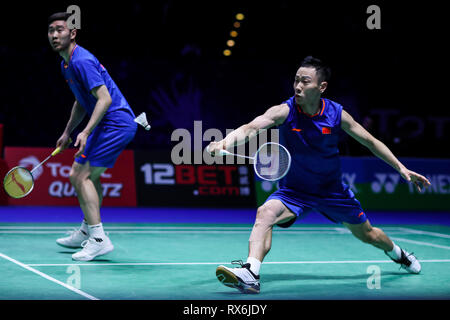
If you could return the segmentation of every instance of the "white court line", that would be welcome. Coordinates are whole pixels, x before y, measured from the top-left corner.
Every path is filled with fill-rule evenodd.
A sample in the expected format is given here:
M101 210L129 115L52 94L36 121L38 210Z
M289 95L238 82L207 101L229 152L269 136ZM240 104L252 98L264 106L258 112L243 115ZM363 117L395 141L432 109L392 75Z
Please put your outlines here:
M143 227L137 226L105 226L105 231L112 233L152 233L151 231L155 231L154 233L176 232L183 233L188 233L187 230L216 233L221 230L225 233L244 233L249 232L253 229L250 227L229 227L231 226L223 227L193 226L194 227L184 226L175 227L159 226L147 226ZM33 234L56 234L65 231L75 230L74 226L0 226L0 234L28 234L26 233ZM285 234L314 233L321 233L326 234L325 231L329 231L328 234L333 234L337 233L346 234L352 234L347 228L341 227L291 227L288 229L275 228L273 232L278 232ZM410 234L419 232L412 229L397 227L385 227L384 230L393 234ZM43 230L56 230L52 232Z
M434 247L443 249L450 250L450 246L447 246L435 244L427 242L418 241L407 239L394 237L390 237L392 240L401 241L405 242L410 243L421 245Z
M112 234L155 234L178 233L191 234L196 232L214 234L246 234L252 229L245 227L160 227L154 226L152 227L117 227L121 230L111 230L115 227L106 228L105 231ZM319 234L348 234L352 233L348 229L336 227L332 228L328 227L317 227L313 228L305 227L297 227L289 229L274 229L274 233L282 235L296 235ZM49 227L27 226L20 226L23 228L27 228L27 230L15 230L11 228L19 228L19 226L5 226L10 230L0 230L0 234L60 234L61 231L48 231L34 230L40 228L48 228L51 230L55 228L64 228L62 227ZM447 235L438 233L424 231L401 227L386 227L384 231L390 231L389 234L422 234L443 237L447 238ZM415 244L450 250L450 246L435 244L428 242L418 241L401 238L390 237L391 239ZM125 229L147 229L141 230L122 230Z
M248 233L253 229L249 227L162 227L154 226L152 227L105 227L105 231L112 233L145 233L191 233L194 231L201 231L201 233ZM62 227L50 227L28 226L0 226L0 234L58 234L64 231L70 230L72 228L66 226ZM282 234L352 234L347 228L333 227L292 227L288 229L281 229L275 228L274 232ZM402 228L390 227L384 229L397 234L410 234L410 232ZM54 231L46 231L48 230L56 230Z
M231 262L163 262L159 263L95 263L63 264L29 264L29 266L49 267L60 266L70 266L74 265L79 266L174 266L181 265L179 266L198 265L229 265ZM390 260L346 260L342 261L279 261L272 262L270 261L262 263L264 264L357 264L380 263L394 263ZM434 259L430 260L420 260L421 263L446 263L450 262L450 259Z
M105 230L129 230L127 229L136 230L227 230L231 229L238 230L251 230L253 226L246 227L230 226L224 227L202 226L105 226ZM0 230L64 230L68 230L73 229L79 227L78 225L74 226L0 226ZM328 231L337 230L347 230L346 228L332 227L291 227L287 230L330 230Z
M105 226L105 230L174 230L231 230L229 229L238 230L250 230L253 228L251 226L247 227L229 226L222 227L204 226ZM71 226L0 226L0 230L17 230L21 229L26 230L70 230L79 227L78 225L73 225ZM301 227L291 226L288 230L316 230L339 231L348 231L348 229L344 227ZM403 231L408 230L414 230L400 227L386 227L382 230Z
M192 227L162 227L158 226L140 227L133 226L133 227L114 227L104 228L108 233L139 234L150 234L179 233L191 234L196 231L203 233L218 234L246 234L252 229L247 227L204 227L200 226ZM352 233L347 228L331 227L294 227L289 229L274 229L274 233L285 235L326 234L348 234ZM52 227L26 226L4 226L0 228L0 235L1 234L60 234L62 231L42 231L34 229L47 229L52 230L57 228L68 229L66 226ZM391 234L420 234L443 237L444 238L450 237L445 234L431 232L401 227L387 227L383 229ZM391 238L395 240L421 245L450 250L449 246L440 245L427 242L411 240L402 238ZM18 228L23 228L27 230L15 230ZM125 229L140 229L138 230L123 230ZM9 230L1 230L3 228L7 228ZM120 230L112 230L116 228Z
M44 278L62 286L70 290L91 300L99 300L99 299L80 290L76 288L62 282L48 275L37 270L10 257L1 253L0 252L0 257L1 257L22 267Z
M209 230L191 230L187 231L179 230L164 230L132 231L121 231L107 230L106 228L105 232L112 234L164 234L168 233L187 234L246 234L250 233L251 229L246 231L230 230L215 230L217 231ZM296 231L278 230L274 230L273 233L286 234L350 234L350 232L342 231ZM36 231L32 230L28 231L13 231L9 230L7 231L0 231L0 234L61 234L65 232L59 231ZM410 234L407 232L400 232L400 234Z
M415 229L400 227L398 228L409 232L413 234L429 235L432 236L444 238L450 238L450 235L439 233L426 231Z
M251 229L245 231L235 230L191 230L187 231L181 230L144 230L132 231L134 230L126 231L119 231L104 229L109 234L249 234L251 231ZM317 234L321 234L344 235L351 234L351 232L347 230L331 231L310 231L306 230L302 231L288 230L273 230L273 233L280 235L298 235ZM16 231L11 230L3 231L0 230L0 234L63 234L65 231L47 231L25 230L27 231L20 230ZM397 232L393 231L388 234L394 234L409 235L412 233L405 231L399 231Z

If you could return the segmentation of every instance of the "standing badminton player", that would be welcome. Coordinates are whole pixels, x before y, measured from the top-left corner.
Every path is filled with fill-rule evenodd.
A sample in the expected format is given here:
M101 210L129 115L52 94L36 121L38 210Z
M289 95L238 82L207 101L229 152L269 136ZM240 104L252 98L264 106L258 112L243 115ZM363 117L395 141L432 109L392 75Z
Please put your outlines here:
M232 132L220 141L211 143L208 147L213 155L218 154L220 149L231 150L236 145L244 143L249 139L257 135L259 130L278 126L280 137L280 143L288 149L292 157L291 169L284 178L279 181L279 189L269 196L265 203L258 208L255 222L249 240L249 254L245 264L241 261L232 261L242 266L235 268L219 266L216 271L217 278L225 285L239 289L242 293L259 293L260 289L259 273L261 264L271 247L273 225L288 227L311 210L315 209L333 222L341 223L349 229L355 237L384 251L392 260L411 273L419 273L421 269L420 263L415 256L398 247L382 230L371 225L359 202L347 185L343 184L338 147L338 134L341 129L369 149L378 157L396 169L404 179L415 184L419 192L422 186L428 187L431 183L424 177L406 168L381 141L377 140L349 115L339 103L320 97L327 88L330 71L318 58L306 57L295 75L294 86L294 96L281 104L270 108L262 115Z
M70 135L86 115L90 118L86 125L77 136L74 146L79 148L70 172L70 180L76 191L79 203L84 215L84 219L79 230L74 231L69 237L57 239L58 244L67 247L84 249L71 255L74 260L87 261L91 260L98 256L111 252L114 248L109 238L105 235L100 216L100 209L103 195L100 177L108 168L112 168L117 158L134 137L138 126L134 121L135 115L119 89L106 70L94 55L76 43L77 29L69 29L66 22L70 15L66 13L55 13L48 18L48 39L52 48L64 59L61 63L61 71L75 98L70 117L63 133L55 145L63 149L68 147Z

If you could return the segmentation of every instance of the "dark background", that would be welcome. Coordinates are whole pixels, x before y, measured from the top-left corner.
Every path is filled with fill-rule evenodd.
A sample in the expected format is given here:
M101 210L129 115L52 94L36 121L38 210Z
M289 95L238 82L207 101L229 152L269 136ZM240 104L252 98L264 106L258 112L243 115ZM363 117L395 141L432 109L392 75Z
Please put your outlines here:
M293 94L292 82L300 62L307 55L316 56L326 61L332 69L332 77L324 96L338 102L372 133L383 141L400 157L449 157L448 140L450 119L446 98L448 61L446 13L442 2L372 1L202 1L65 1L24 3L19 1L1 5L0 70L1 77L0 122L4 124L4 146L54 146L67 122L74 99L60 72L60 57L50 49L47 38L47 17L54 12L63 11L73 3L81 8L81 29L78 34L77 43L92 52L107 69L137 115L145 110L152 126L150 133L140 129L130 148L139 149L170 149L172 131L177 128L192 129L194 120L203 120L203 130L210 128L235 128L251 120L272 105L281 103ZM237 12L245 15L230 57L222 55ZM368 155L369 151L343 135L341 143L341 154L351 156ZM369 30L366 25L369 14L365 12L371 3L381 7L381 30Z

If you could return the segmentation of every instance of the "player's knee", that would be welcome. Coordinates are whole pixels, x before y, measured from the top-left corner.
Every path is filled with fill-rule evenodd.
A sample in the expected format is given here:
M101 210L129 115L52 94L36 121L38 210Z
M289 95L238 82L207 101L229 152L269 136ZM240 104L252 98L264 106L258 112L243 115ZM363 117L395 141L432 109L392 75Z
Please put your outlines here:
M361 234L359 237L360 240L365 243L370 244L376 243L378 238L377 233L372 230L373 231L368 231Z
M270 227L274 225L276 220L276 214L274 210L273 210L269 207L265 205L258 207L255 223L255 225L266 225Z
M76 185L77 183L77 178L78 176L74 170L71 170L69 175L69 179L72 185Z
M77 188L82 184L83 180L84 179L82 174L81 173L77 171L72 169L69 174L69 179L72 185L76 188Z
M262 241L267 241L267 236L271 231L275 221L276 220L274 211L270 209L267 205L262 205L264 206L259 207L257 211L255 222L251 233L249 241L251 242ZM270 250L270 242L269 240L269 244L265 243L265 249L266 251L268 246Z

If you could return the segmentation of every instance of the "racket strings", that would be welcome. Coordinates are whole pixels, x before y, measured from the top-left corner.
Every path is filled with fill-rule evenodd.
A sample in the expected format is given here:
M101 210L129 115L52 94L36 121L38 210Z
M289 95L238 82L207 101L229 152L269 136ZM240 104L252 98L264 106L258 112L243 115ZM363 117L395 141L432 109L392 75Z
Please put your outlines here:
M4 189L8 195L14 198L20 198L25 196L32 190L34 183L33 178L31 172L24 168L20 167L15 167L6 174L4 181Z
M282 146L278 144L274 143L267 143L260 148L255 156L255 161L254 165L256 173L263 179L268 180L277 180L281 178L286 174L289 169L291 160L290 156L287 150Z

